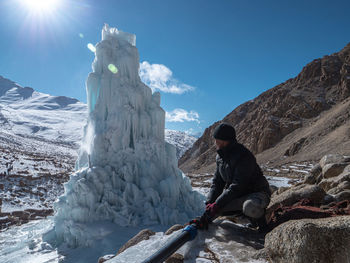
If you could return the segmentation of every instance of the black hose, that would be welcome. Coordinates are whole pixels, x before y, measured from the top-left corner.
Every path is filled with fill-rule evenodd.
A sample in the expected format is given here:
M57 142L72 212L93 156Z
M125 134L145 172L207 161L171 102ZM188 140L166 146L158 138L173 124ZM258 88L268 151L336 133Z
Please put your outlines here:
M167 243L159 250L151 256L141 263L161 263L165 261L168 258L183 245L188 241L194 239L197 233L197 229L195 225L193 224L188 226L180 233L180 234L172 239Z

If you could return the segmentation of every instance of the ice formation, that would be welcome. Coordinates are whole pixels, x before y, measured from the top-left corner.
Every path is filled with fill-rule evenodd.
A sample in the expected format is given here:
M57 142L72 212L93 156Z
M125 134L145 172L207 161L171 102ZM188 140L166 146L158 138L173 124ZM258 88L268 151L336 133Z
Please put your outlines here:
M138 72L139 62L138 52L136 46L136 36L105 25L102 31L102 41L96 45L96 55L92 66L93 72L89 74L86 85L87 91L89 114L79 158L76 167L76 171L65 185L65 194L61 196L56 204L55 227L56 237L59 242L63 241L72 246L89 246L89 237L88 224L97 221L106 220L122 226L150 225L155 224L170 225L176 223L183 223L187 220L199 215L203 210L203 200L201 195L192 190L189 179L178 169L175 147L165 142L164 138L165 118L165 112L160 106L160 96L158 92L152 94L151 89L141 82ZM89 155L91 167L87 167Z

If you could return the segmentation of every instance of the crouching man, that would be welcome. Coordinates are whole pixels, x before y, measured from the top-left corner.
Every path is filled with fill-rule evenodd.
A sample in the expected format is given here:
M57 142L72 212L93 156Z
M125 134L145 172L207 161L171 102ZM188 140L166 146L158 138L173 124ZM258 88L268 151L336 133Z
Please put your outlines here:
M206 203L206 214L212 220L221 215L237 213L241 212L250 219L252 227L256 227L262 230L266 227L265 211L270 201L271 194L268 182L264 176L253 154L245 147L237 142L236 135L234 127L226 123L221 123L214 131L213 136L215 140L217 151L216 161L217 167Z

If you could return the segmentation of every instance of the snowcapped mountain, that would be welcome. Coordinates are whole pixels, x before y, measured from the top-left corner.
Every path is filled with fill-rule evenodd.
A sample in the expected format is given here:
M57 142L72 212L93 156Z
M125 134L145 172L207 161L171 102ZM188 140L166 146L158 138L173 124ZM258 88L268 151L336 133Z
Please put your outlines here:
M176 147L176 154L178 159L190 148L197 139L197 138L188 134L184 132L166 129L165 132L165 140Z
M35 91L34 89L27 87L22 87L11 81L0 77L0 124L3 130L18 135L41 138L50 141L57 141L76 144L80 141L82 133L82 129L86 121L87 108L85 104L75 99L62 96L53 96Z
M69 98L64 96L53 96L38 92L29 87L22 87L16 83L0 76L0 121L1 131L17 135L28 137L34 137L54 142L60 142L72 144L77 148L81 140L83 133L83 128L86 122L87 116L87 105L73 98ZM165 130L165 140L176 147L177 151L177 156L179 159L190 146L195 142L196 138L183 132L171 130Z

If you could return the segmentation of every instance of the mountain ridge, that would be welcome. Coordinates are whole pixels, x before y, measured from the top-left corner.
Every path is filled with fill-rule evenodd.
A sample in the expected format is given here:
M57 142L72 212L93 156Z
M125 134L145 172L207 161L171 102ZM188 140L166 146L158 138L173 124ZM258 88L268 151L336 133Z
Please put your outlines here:
M222 121L230 123L236 128L238 141L244 144L253 152L259 155L258 161L266 161L263 157L264 152L275 147L288 135L294 131L300 129L323 112L333 109L333 107L346 99L350 96L350 43L339 52L316 59L306 65L297 76L286 81L266 91L259 95L254 99L240 105L227 115L220 121L216 122L206 129L204 133L182 157L179 161L180 168L186 172L213 172L215 165L215 156L216 152L212 137L213 129ZM270 161L288 162L289 156L285 159L283 156L270 157ZM287 149L292 145L285 145L284 153L287 153ZM323 156L315 154L313 158L317 159ZM297 154L294 151L292 155ZM299 149L299 153L303 147ZM280 150L277 152L284 152Z

